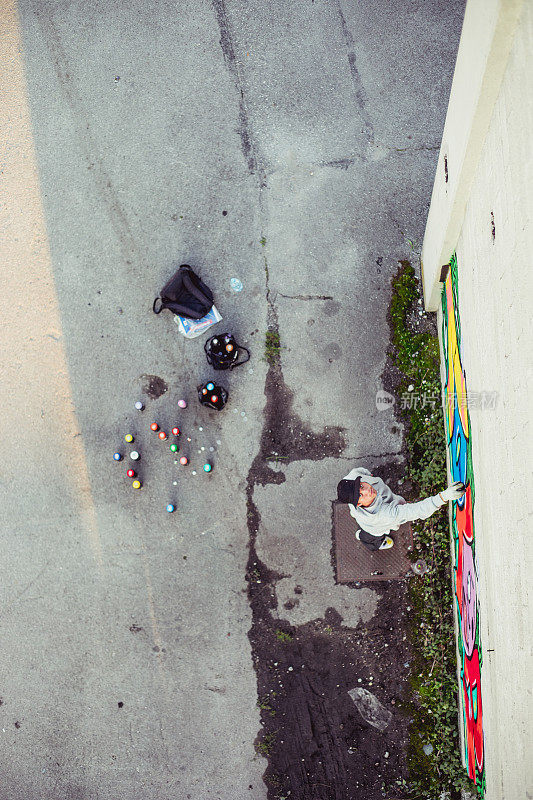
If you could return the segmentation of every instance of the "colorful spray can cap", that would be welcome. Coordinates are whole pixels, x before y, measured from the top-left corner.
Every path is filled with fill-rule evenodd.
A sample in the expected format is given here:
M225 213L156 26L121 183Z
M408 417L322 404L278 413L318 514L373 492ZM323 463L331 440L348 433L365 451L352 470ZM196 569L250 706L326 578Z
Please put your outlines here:
M163 431L160 431L158 435L161 440L165 440L167 438L167 434Z
M141 489L142 487L142 482L137 479L132 482L132 488L137 489Z
M151 423L150 428L152 431L156 432L159 430L159 426L156 422L152 422L154 423Z
M131 451L130 454L130 459L135 460L133 461L139 460L140 456L140 454L136 451Z
M135 471L132 469L128 469L127 472L127 476L130 478L134 478L136 475Z
M175 507L172 503L168 503L170 504L167 504L166 509L167 512L171 513L175 511Z
M184 399L180 399L179 401L178 399L178 406L183 409L187 407L187 403Z
M180 435L181 431L180 431L179 427L176 426L172 428L172 433L175 437L176 436Z
M140 411L144 410L144 403L143 405L142 401L136 401L135 404L135 408Z
M212 395L211 398L211 402L213 403L217 403L218 401L218 396L216 395Z
M207 386L205 387L208 391L212 391L214 388L214 384L211 382L205 385Z
M211 472L212 470L212 465L208 462L206 462L203 466L203 471L207 473Z
M185 455L181 457L180 456L179 462L180 460L180 464L184 466L188 464L188 459Z
M126 434L124 437L125 441L128 443L132 443L134 440L134 436L131 434Z
M116 451L113 455L113 459L116 461L121 461L123 457L121 453L117 452Z
M170 446L170 451L173 452L177 452L178 450L179 449L177 444L173 443Z

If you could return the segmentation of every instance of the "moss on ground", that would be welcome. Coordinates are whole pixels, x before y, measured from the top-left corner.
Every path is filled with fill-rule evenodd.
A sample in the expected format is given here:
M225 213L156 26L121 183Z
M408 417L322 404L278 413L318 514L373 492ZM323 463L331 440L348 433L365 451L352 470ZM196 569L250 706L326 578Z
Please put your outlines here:
M411 686L412 698L407 710L412 720L408 755L410 780L397 784L410 797L420 800L434 800L446 791L451 798L459 798L461 787L475 793L473 782L469 781L461 762L458 728L458 694L450 553L450 536L448 518L445 507L427 520L413 524L416 545L414 558L424 558L429 568L427 573L410 581L409 596L411 622L410 630L413 652ZM392 282L393 294L390 309L392 337L391 357L402 376L397 392L402 399L401 414L406 427L405 445L407 450L408 476L418 497L433 495L447 485L445 436L442 410L438 339L422 309L419 283L411 264L404 260ZM426 328L418 333L417 327Z

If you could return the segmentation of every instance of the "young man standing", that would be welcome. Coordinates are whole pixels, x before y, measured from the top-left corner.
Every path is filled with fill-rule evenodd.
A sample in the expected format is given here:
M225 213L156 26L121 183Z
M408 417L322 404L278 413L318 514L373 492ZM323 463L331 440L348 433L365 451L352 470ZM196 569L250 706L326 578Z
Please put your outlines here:
M387 485L379 478L373 476L366 468L355 468L337 485L338 502L348 503L351 516L355 518L359 526L355 537L371 550L390 549L394 544L394 540L388 534L406 522L421 519L426 519L449 501L461 498L466 490L462 482L456 482L452 486L436 495L414 503L407 503L404 498L393 493Z

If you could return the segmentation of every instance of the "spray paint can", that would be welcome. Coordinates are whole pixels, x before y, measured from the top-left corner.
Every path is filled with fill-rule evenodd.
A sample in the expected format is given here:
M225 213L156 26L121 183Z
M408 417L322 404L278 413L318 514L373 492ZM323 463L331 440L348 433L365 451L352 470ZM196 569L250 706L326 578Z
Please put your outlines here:
M159 430L159 426L156 422L152 422L150 426L150 429L155 432L156 432Z
M133 443L134 441L134 436L131 434L126 434L124 437L125 441L128 443Z
M180 408L184 409L187 407L187 403L184 399L180 399L177 403Z
M178 452L179 448L177 444L173 443L172 443L169 448L171 452L176 453L174 452Z
M181 457L180 458L179 460L181 465L184 466L188 464L189 462L188 458L185 455Z
M140 459L140 454L136 451L131 451L130 454L130 459L134 461L136 461Z
M123 457L121 453L117 452L116 451L113 455L113 459L118 462L119 461L121 461Z
M132 469L128 469L127 472L127 476L130 478L135 478L136 476L136 474L134 470Z
M175 507L172 503L168 503L166 507L166 511L169 513L173 513L175 511Z
M142 401L136 401L135 404L135 408L140 411L144 410L144 403L143 405Z
M210 473L212 470L212 465L208 462L206 462L203 466L203 471L207 473Z
M142 484L140 480L137 479L132 482L132 488L136 489L140 489L142 488Z
M172 428L172 434L175 436L179 436L181 432L178 426Z
M160 431L158 435L160 440L164 440L167 438L167 434L163 431Z

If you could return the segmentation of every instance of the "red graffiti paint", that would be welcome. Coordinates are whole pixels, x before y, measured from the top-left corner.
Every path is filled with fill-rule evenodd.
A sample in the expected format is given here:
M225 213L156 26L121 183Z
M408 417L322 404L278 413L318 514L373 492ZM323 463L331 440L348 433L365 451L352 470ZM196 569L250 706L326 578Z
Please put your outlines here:
M465 658L462 671L462 678L465 719L465 743L468 774L470 778L476 780L476 767L479 774L483 772L484 758L482 712L481 678L479 656L477 648L473 652L471 659Z

